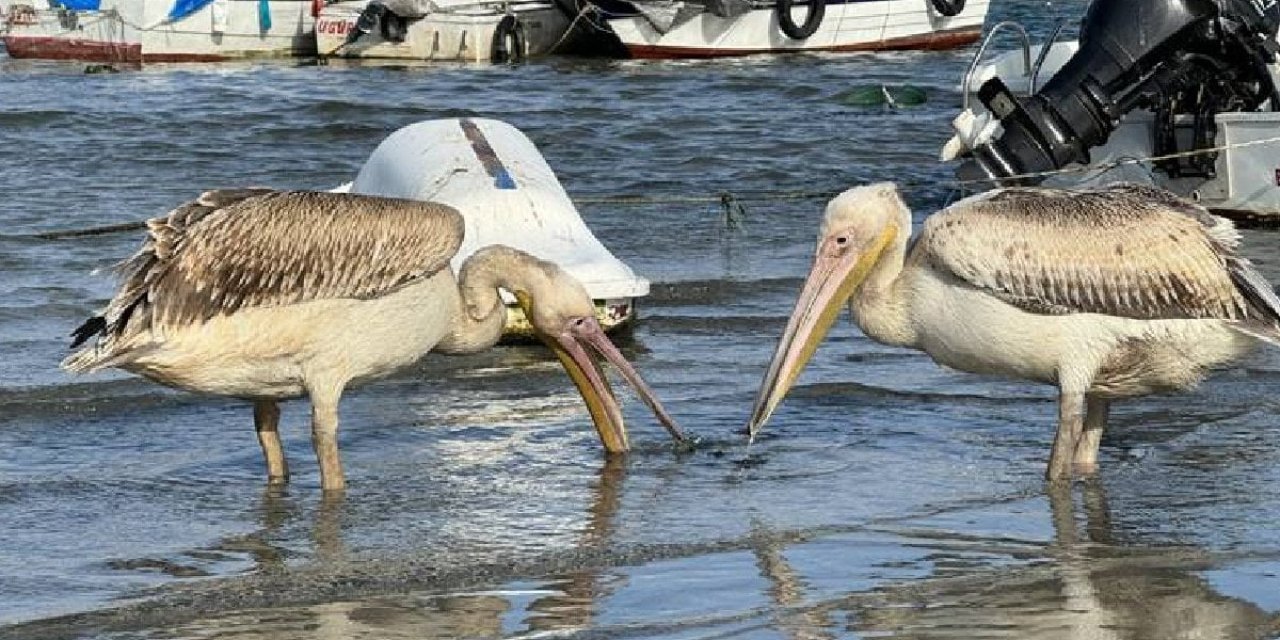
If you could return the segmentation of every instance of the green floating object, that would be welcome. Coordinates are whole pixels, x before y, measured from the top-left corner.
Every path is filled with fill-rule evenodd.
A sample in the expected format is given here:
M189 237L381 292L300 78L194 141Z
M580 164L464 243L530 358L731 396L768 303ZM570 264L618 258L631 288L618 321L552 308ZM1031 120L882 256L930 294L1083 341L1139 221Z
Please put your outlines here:
M885 105L893 107L916 106L925 103L927 99L927 94L923 89L910 85L895 86L885 85L870 85L850 89L836 95L836 101L849 106L866 107Z
M119 70L113 66L108 64L94 64L92 65L88 65L85 69L85 74L114 73L119 73Z

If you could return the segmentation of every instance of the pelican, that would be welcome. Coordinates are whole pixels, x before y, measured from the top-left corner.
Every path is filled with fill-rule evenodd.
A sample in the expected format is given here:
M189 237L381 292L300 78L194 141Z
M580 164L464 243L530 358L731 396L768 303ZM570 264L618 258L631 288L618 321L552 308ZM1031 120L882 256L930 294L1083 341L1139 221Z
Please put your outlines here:
M908 242L913 218L893 183L882 183L850 189L828 203L813 265L768 368L747 427L752 439L780 403L847 301L854 321L868 337L885 344L922 350L939 364L963 371L1029 380L1058 386L1058 425L1045 477L1053 480L1096 471L1099 444L1113 399L1190 389L1211 370L1228 364L1262 341L1280 345L1280 303L1270 285L1237 251L1239 236L1230 222L1163 190L1130 183L1077 192L1036 187L1000 189L967 198L929 217L913 242Z
M557 265L502 245L487 246L466 259L456 279L448 264L463 240L464 221L457 211L442 204L348 194L244 189L211 191L148 223L148 236L138 252L117 266L122 282L104 310L74 331L72 349L97 336L95 343L65 358L62 368L79 374L114 366L162 384L194 392L251 399L256 430L266 462L269 484L286 483L289 473L278 433L279 400L306 394L311 402L312 438L325 491L345 488L337 441L339 399L347 385L382 376L410 364L428 352L472 353L496 344L504 327L505 309L498 288L512 292L539 336L552 348L584 398L604 448L612 454L628 451L628 439L619 405L593 353L613 363L677 441L685 438L647 385L604 334L585 288Z

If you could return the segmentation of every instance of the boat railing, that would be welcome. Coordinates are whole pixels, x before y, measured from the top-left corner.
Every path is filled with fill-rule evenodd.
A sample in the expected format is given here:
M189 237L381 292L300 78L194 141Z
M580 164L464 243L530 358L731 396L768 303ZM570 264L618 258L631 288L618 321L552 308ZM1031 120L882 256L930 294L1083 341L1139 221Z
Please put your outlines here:
M988 46L994 37L1003 30L1012 29L1019 35L1022 46L1024 69L1024 75L1029 76L1033 73L1030 52L1030 38L1025 28L1019 23L1012 21L1003 21L996 24L990 29L977 50L963 78L962 91L962 110L968 110L970 99L970 87L972 76L977 69Z
M529 6L539 6L548 4L548 0L476 0L471 2L432 3L433 13L448 13L460 10L474 10L478 9L491 10L495 9L504 14L513 14L516 8L521 8Z
M1032 68L1030 73L1029 84L1029 94L1034 95L1038 88L1038 77L1043 64L1061 32L1068 21L1064 18L1060 18L1055 21L1055 25L1049 36L1042 47Z

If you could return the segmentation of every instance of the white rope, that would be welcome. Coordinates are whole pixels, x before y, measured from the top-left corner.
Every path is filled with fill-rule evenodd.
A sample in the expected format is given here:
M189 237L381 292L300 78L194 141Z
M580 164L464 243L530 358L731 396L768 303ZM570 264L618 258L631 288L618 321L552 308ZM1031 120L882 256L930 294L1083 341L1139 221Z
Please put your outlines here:
M958 186L977 184L986 184L1006 180L1019 180L1025 178L1039 178L1071 173L1078 173L1094 171L1105 171L1123 166L1127 166L1221 152L1233 149L1280 143L1280 135L1276 137L1192 150L1142 158L1124 158L1106 163L1072 167L1000 177L952 181L951 184Z
M586 14L595 9L595 5L587 1L582 8L570 23L561 36L548 50L549 53L554 53L573 32L577 24Z

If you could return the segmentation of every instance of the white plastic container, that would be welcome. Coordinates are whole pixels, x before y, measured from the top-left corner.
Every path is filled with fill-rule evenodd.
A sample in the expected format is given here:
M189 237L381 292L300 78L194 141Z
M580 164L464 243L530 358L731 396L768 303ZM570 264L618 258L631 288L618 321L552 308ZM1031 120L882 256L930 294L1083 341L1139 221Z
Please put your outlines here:
M1218 175L1217 181L1226 183L1226 197L1224 202L1213 204L1222 208L1273 214L1280 210L1280 141L1265 142L1280 137L1280 112L1233 112L1217 114L1215 119L1219 127L1216 140L1219 146L1232 146L1244 143L1255 143L1248 146L1234 147L1220 153L1217 162Z

